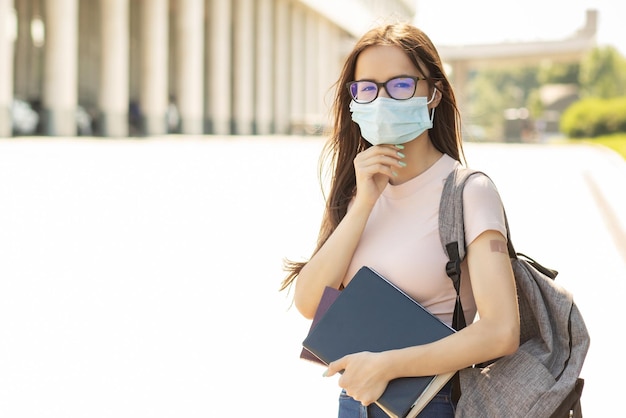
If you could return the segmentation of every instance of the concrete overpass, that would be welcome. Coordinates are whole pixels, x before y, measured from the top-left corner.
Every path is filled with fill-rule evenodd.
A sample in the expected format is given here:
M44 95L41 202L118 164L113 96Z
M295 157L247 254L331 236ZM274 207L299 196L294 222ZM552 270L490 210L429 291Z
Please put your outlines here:
M584 26L567 38L547 41L523 42L510 42L495 44L456 45L446 45L438 46L439 51L442 58L450 68L450 73L457 92L457 96L462 110L467 110L468 105L464 100L467 95L468 76L472 71L489 68L525 67L537 65L547 62L562 62L566 63L579 62L583 56L596 46L597 10L588 10L586 14L586 21Z

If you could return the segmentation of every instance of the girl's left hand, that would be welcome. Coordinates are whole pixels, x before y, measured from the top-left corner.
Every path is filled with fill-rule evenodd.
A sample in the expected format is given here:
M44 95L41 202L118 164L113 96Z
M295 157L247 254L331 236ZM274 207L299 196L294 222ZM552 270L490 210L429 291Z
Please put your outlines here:
M328 377L342 371L344 372L339 379L338 383L341 388L345 389L346 394L366 406L378 400L386 388L390 379L385 374L386 367L384 366L383 353L360 352L345 356L329 364L324 376Z

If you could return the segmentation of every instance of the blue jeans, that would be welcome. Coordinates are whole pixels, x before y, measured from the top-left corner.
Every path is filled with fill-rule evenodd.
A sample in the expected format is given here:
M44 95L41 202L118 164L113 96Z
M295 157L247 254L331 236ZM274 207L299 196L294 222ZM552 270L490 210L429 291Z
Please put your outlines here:
M387 414L374 403L366 407L359 402L350 397L342 390L339 399L339 409L338 418L389 418ZM419 418L454 418L455 412L455 405L452 400L451 395L451 386L449 382L441 390L418 415Z

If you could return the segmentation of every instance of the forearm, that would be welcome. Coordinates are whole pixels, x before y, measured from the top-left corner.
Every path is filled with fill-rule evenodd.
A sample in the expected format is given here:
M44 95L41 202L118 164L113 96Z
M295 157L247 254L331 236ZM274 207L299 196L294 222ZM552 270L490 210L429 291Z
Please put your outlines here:
M350 261L354 253L366 224L371 210L368 205L359 205L355 203L325 243L303 268L296 280L294 302L301 314L307 318L313 318L325 286L339 288L349 266Z
M463 368L511 354L518 348L519 340L519 328L514 317L509 320L500 319L496 321L484 319L479 320L455 334L430 344L397 350L391 350L385 354L388 365L389 379L401 377L434 375L459 370Z

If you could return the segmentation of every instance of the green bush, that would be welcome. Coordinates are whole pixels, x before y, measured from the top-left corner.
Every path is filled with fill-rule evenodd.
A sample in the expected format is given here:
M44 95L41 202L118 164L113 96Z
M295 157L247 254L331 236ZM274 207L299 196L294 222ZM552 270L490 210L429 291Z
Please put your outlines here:
M591 138L621 132L626 132L626 97L608 99L590 98L581 100L572 104L563 114L560 121L560 131L571 138Z

